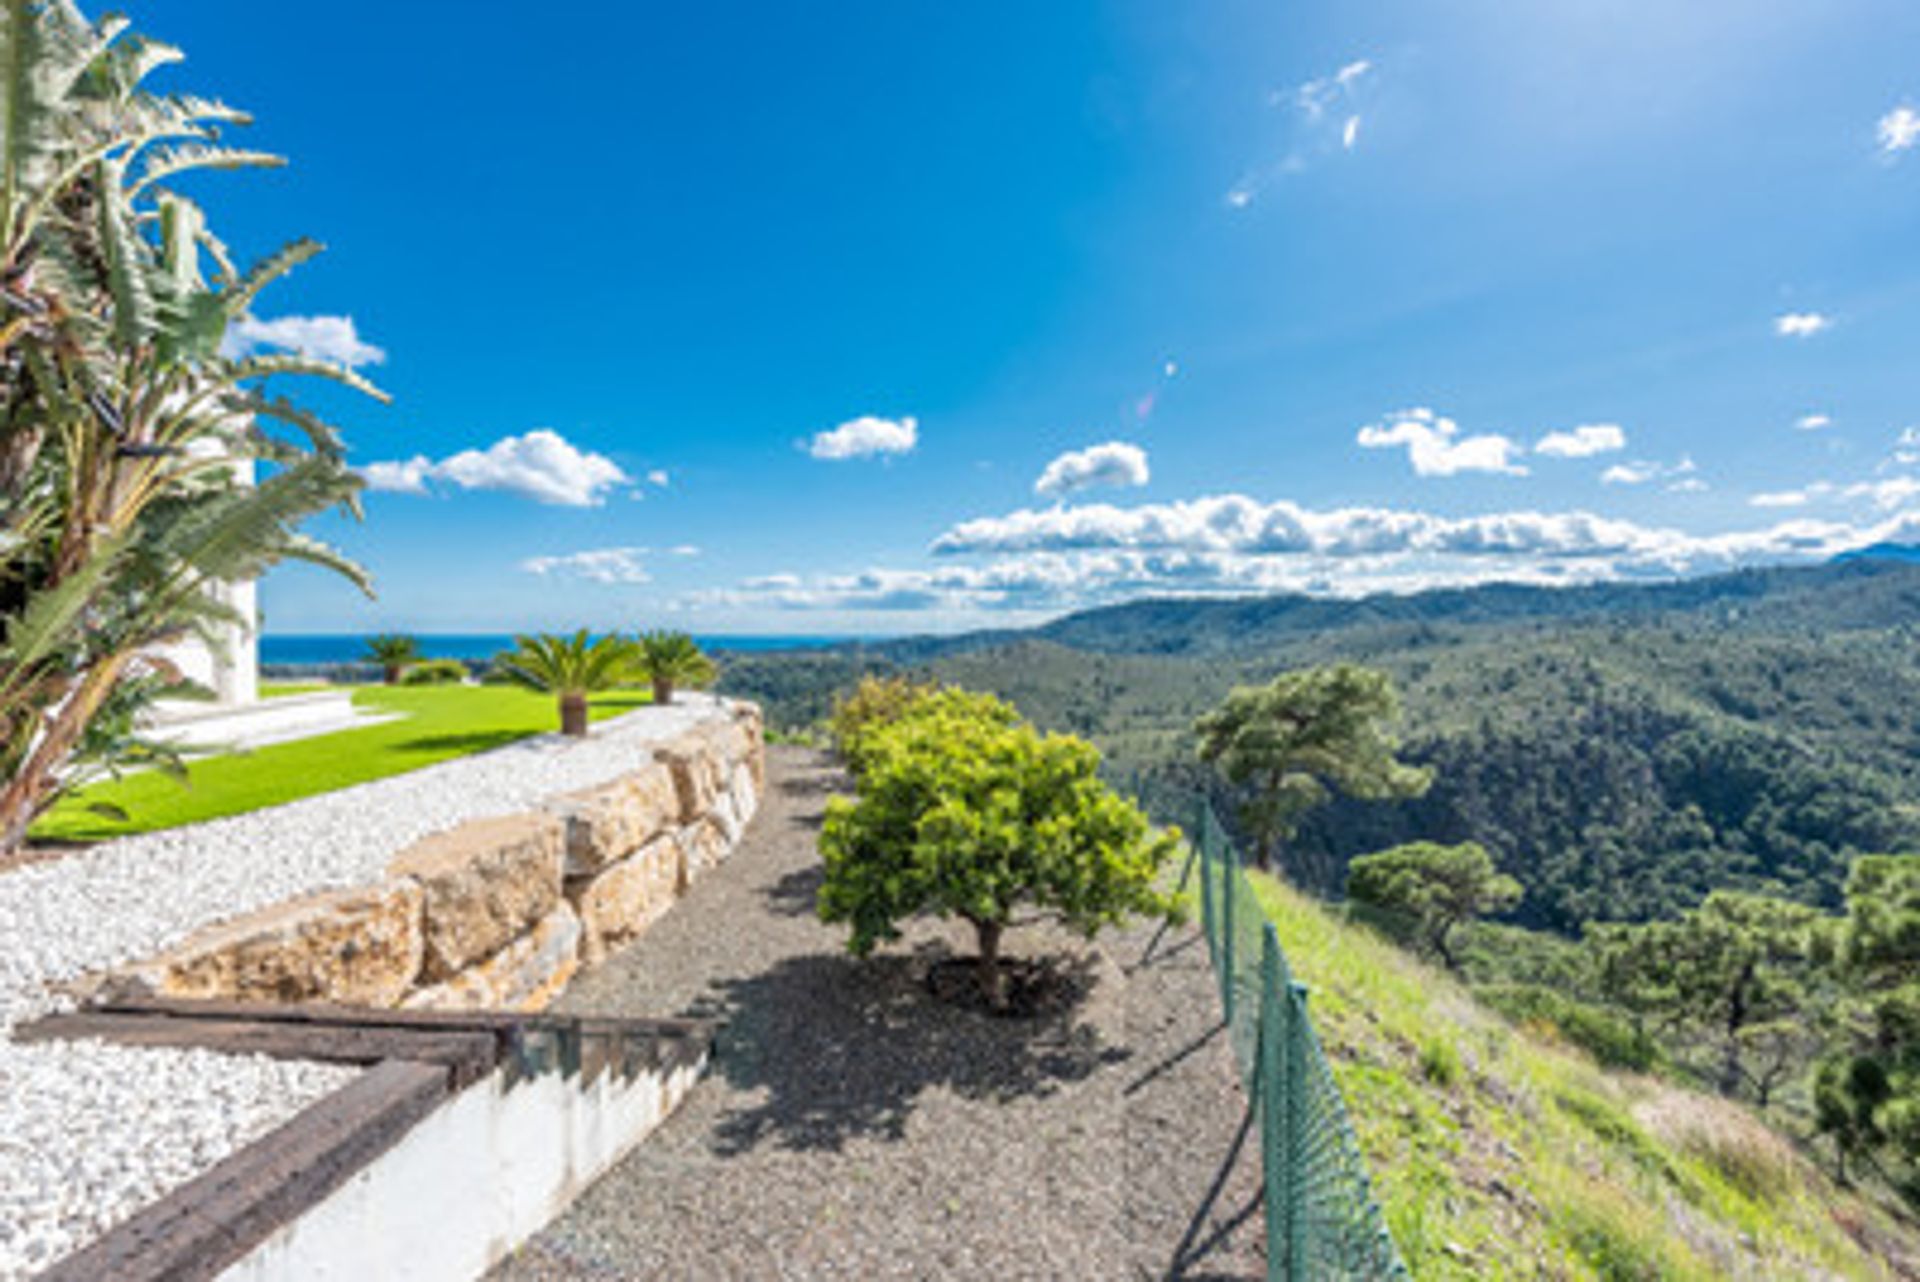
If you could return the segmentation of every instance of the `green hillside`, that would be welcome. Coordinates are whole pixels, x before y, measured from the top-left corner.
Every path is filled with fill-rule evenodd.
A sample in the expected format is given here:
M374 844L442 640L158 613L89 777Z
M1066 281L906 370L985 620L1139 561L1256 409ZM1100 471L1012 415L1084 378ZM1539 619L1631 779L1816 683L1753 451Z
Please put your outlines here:
M825 715L833 694L867 671L913 671L1005 695L1042 726L1088 735L1106 752L1108 774L1166 819L1184 819L1205 781L1192 760L1191 722L1235 684L1334 659L1359 661L1391 672L1402 693L1408 758L1437 768L1436 787L1418 802L1331 806L1315 814L1287 853L1289 875L1313 889L1337 891L1349 857L1416 838L1481 841L1528 890L1514 921L1570 933L1589 918L1670 916L1720 885L1767 889L1831 906L1856 853L1920 847L1920 565L1888 559L1861 559L1820 567L1750 571L1678 583L1552 589L1501 585L1345 602L1289 595L1248 600L1145 601L1070 616L1033 632L922 639L793 655L732 656L727 687L766 702L777 725L805 725Z
M1482 1006L1458 983L1276 880L1256 875L1254 881L1298 976L1310 986L1313 1016L1368 1158L1393 1234L1415 1276L1422 1279L1706 1279L1897 1278L1920 1270L1920 1233L1879 1205L1836 1185L1822 1169L1738 1104L1651 1078L1602 1070L1540 1022L1518 1027Z

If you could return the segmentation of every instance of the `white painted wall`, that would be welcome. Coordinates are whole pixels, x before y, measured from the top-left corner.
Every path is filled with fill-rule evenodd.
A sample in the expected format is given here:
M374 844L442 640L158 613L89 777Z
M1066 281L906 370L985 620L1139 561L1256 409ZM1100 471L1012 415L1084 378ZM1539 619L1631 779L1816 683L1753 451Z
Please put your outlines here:
M643 1072L628 1080L606 1071L589 1087L553 1072L522 1080L509 1090L499 1069L419 1122L401 1141L307 1213L281 1229L220 1275L224 1282L376 1282L472 1282L559 1214L574 1197L656 1127L689 1091L706 1065L704 1060L666 1074Z

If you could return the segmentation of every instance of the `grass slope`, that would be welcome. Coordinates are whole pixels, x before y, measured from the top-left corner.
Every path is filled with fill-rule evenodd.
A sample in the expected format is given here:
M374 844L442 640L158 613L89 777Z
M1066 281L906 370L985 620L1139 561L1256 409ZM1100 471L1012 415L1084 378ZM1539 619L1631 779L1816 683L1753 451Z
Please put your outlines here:
M1311 986L1315 1022L1365 1150L1394 1236L1415 1276L1422 1279L1891 1278L1920 1266L1920 1233L1834 1183L1789 1142L1737 1105L1650 1078L1604 1071L1540 1026L1518 1028L1477 1003L1461 985L1280 882L1256 875L1256 886L1298 977Z
M193 759L185 782L150 770L90 786L63 800L34 827L33 836L39 840L94 841L241 813L409 771L557 728L557 715L552 697L509 686L368 687L354 692L355 705L367 711L400 715L380 724L239 752ZM627 711L650 701L644 692L624 691L594 697L590 714L597 719ZM90 808L100 802L126 813L125 822Z

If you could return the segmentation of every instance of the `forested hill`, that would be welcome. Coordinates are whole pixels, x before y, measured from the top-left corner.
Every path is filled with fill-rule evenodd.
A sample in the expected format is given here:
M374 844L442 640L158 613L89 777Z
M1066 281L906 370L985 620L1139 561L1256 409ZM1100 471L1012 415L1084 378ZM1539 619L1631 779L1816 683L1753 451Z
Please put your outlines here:
M1309 884L1337 888L1348 857L1414 838L1482 841L1528 889L1518 920L1566 931L1597 917L1640 917L1677 912L1717 885L1767 886L1830 905L1854 853L1920 847L1920 563L1872 556L1806 568L1757 570L1680 582L1553 589L1504 585L1347 601L1293 596L1238 600L1145 601L1080 613L1035 630L904 641L796 655L729 657L727 687L766 700L777 725L810 723L863 670L913 670L1005 694L1041 725L1088 735L1107 752L1109 773L1172 821L1187 817L1204 776L1193 766L1190 723L1234 685L1313 663L1349 659L1389 670L1404 693L1407 755L1437 767L1436 787L1419 802L1333 806L1315 815L1288 854L1293 876Z

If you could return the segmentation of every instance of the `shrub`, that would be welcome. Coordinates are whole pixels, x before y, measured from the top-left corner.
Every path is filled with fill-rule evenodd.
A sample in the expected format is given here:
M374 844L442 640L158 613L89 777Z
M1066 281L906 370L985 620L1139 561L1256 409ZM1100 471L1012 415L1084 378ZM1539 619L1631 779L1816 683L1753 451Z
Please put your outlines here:
M1652 1037L1605 1009L1578 1001L1554 990L1535 985L1509 984L1475 988L1477 998L1515 1023L1544 1025L1564 1041L1585 1050L1601 1066L1651 1073L1664 1067L1664 1057Z
M943 688L932 682L917 682L903 676L880 677L871 675L862 678L852 691L835 697L827 728L833 747L852 770L859 771L861 739L871 731L896 721L921 699Z
M951 688L914 701L909 712L858 736L863 763L857 779L858 798L837 797L830 802L820 843L827 873L817 903L822 920L850 924L849 950L862 957L883 940L897 937L899 921L922 913L963 918L977 934L981 989L995 1007L1006 1003L999 953L1002 934L1022 904L1041 909L1088 936L1132 913L1173 914L1176 903L1157 888L1160 872L1178 847L1177 833L1153 832L1142 810L1098 779L1098 750L1073 736L1041 735L998 699Z
M1420 1050L1420 1067L1425 1078L1436 1085L1451 1088L1461 1080L1463 1073L1462 1063L1457 1049L1451 1040L1437 1035L1426 1040Z
M400 684L407 686L453 684L465 682L469 674L465 664L455 659L433 659L416 662L406 668L400 679Z

